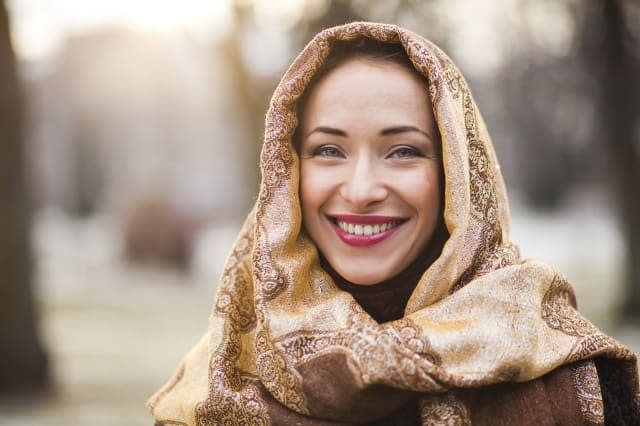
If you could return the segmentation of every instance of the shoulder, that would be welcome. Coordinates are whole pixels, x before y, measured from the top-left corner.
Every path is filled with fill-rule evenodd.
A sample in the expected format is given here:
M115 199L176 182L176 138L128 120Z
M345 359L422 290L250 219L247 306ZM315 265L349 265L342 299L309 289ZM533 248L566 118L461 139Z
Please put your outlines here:
M463 392L471 417L472 424L511 425L509 424L532 425L598 425L607 424L640 425L640 413L636 399L637 385L637 374L635 368L627 371L623 363L601 359L578 362L560 367L537 379L522 383L503 383Z

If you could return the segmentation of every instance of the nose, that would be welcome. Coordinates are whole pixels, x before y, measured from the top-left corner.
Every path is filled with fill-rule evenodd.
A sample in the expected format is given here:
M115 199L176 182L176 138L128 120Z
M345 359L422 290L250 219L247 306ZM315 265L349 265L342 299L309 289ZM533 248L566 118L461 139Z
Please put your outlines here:
M352 206L355 211L363 211L372 205L384 200L388 195L388 191L381 173L377 168L375 162L368 158L364 157L359 157L348 170L343 179L339 192L342 198Z

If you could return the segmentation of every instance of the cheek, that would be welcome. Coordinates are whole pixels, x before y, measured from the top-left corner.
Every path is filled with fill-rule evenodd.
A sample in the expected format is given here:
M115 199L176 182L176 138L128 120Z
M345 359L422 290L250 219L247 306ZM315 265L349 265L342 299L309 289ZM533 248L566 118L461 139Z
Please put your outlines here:
M397 179L396 187L406 202L422 216L426 218L431 218L438 215L440 210L440 180L438 171L431 168L404 176L404 179Z
M302 211L303 219L309 210L313 200L313 191L310 190L312 186L309 178L308 173L305 173L305 168L301 166L300 177L299 190L300 202Z
M329 180L325 173L322 173L311 166L306 166L301 166L300 179L300 190L301 205L303 217L308 216L318 209L326 199L329 188Z

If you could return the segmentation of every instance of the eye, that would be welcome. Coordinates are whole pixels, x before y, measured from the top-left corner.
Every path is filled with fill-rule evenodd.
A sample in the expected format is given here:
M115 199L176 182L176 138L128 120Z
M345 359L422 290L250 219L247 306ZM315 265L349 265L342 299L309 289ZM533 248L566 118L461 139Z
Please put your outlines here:
M399 158L397 159L410 158L423 157L422 152L415 148L410 146L400 146L395 149L389 154L388 158Z
M314 156L334 158L339 158L343 157L343 154L339 148L334 145L321 145L314 150L313 153Z

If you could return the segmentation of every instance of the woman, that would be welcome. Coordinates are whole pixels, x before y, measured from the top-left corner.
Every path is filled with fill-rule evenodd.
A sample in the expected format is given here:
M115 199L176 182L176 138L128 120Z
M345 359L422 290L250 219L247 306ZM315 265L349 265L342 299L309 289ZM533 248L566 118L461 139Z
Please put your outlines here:
M270 424L287 425L374 424L378 425L559 424L631 424L638 419L639 396L636 355L596 328L576 312L573 291L562 275L542 263L521 260L508 235L509 217L505 190L490 139L466 84L456 67L438 48L416 35L392 25L355 23L323 31L305 48L287 72L273 96L268 116L261 162L263 180L257 204L249 216L228 259L215 301L208 333L185 358L174 377L149 400L149 407L160 424Z

